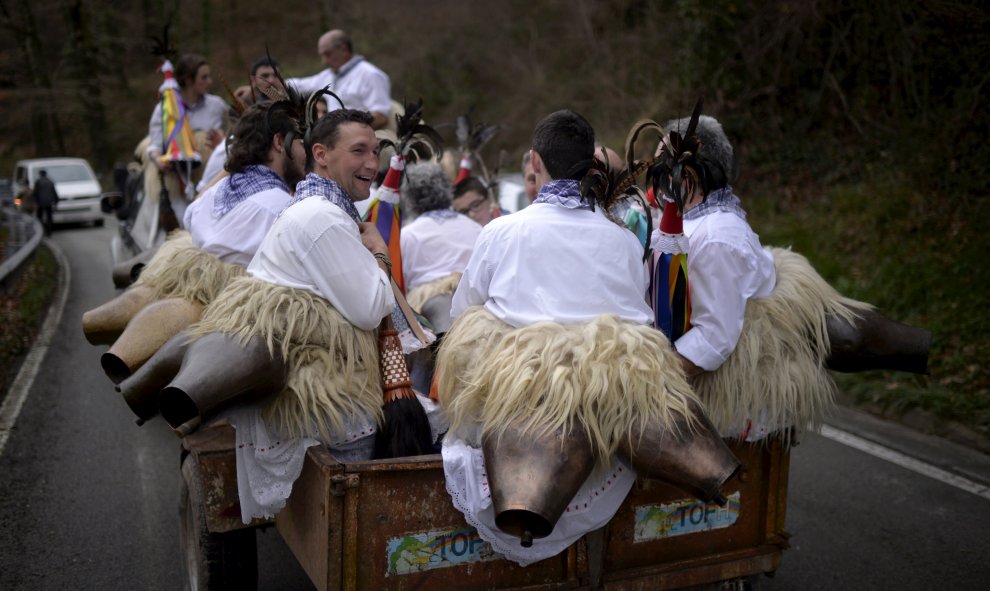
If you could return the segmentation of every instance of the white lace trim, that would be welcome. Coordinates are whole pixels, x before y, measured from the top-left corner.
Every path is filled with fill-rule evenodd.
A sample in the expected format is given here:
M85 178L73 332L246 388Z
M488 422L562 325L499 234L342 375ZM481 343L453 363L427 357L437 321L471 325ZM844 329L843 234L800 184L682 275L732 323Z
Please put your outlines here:
M274 431L269 429L262 416L262 403L230 408L224 415L235 429L235 448L238 488L242 520L246 525L254 518L273 518L276 513L283 508L302 469L307 448L321 444L317 438L307 438L283 439ZM349 421L344 432L332 439L328 447L340 461L356 461L370 459L373 451L376 423L372 417L359 417Z
M476 528L481 538L488 542L494 550L506 558L524 566L559 554L586 533L602 527L613 517L635 482L636 475L633 469L617 458L613 458L611 470L597 470L586 480L548 537L533 540L532 548L523 548L516 537L504 533L495 525L493 508L481 449L468 446L465 442L448 434L444 440L442 452L447 490L455 507L463 514L467 523Z
M653 231L651 238L651 248L655 252L659 252L671 254L678 254L687 253L689 248L689 240L685 234L669 234L658 229Z
M270 431L262 416L262 403L229 408L223 415L235 429L235 450L238 490L243 524L248 524L255 518L270 519L283 508L302 469L307 448L321 444L316 438L280 439L275 431ZM374 438L378 428L372 417L354 417L346 424L344 433L332 438L327 447L337 460L344 463L371 459L374 448ZM430 421L432 441L436 443L449 427L449 423L440 405L421 395L416 394Z

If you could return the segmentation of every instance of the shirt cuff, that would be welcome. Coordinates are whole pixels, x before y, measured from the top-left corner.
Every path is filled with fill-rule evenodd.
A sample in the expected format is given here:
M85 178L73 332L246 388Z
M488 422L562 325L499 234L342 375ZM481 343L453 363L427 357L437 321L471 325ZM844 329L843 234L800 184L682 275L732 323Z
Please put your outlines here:
M714 371L724 363L726 359L707 341L701 331L696 328L688 331L673 343L678 353L705 371Z

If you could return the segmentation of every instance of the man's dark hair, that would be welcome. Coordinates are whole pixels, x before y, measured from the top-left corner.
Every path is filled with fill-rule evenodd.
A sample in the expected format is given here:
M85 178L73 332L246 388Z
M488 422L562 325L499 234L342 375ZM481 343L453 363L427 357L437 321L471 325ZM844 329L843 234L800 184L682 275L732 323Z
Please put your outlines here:
M595 139L593 129L586 119L579 114L569 110L560 110L545 117L534 129L532 146L534 151L538 153L551 179L570 179L579 180L585 175L593 160Z
M360 123L371 126L373 118L370 112L352 109L339 109L329 112L314 125L310 134L310 145L306 147L309 153L312 144L318 143L332 149L338 140L340 135L339 129L342 124L351 122Z
M44 168L39 171L39 175L44 177L47 176L47 172Z
M225 168L230 173L242 172L248 165L264 164L268 159L274 136L281 135L283 140L302 139L298 114L294 106L284 100L253 105L246 110L240 117L231 133L232 139L228 140L227 148L228 152Z
M279 66L278 62L275 58L267 56L262 56L255 61L252 65L250 71L251 76L255 76L259 68L265 66L269 66L278 71Z
M194 80L200 67L208 64L206 58L198 54L191 53L184 54L175 62L174 73L175 79L180 87L185 87L190 80Z
M467 193L473 191L477 192L485 198L489 198L489 191L487 186L477 177L467 177L455 185L454 184L453 196L455 199L462 196Z

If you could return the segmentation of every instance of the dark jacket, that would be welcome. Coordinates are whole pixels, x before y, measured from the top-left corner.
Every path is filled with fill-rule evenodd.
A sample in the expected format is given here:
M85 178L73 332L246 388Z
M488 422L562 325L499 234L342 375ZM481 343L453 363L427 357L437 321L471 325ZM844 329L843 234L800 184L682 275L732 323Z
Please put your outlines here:
M39 177L35 182L32 194L36 207L45 207L54 206L59 199L53 182L46 177Z

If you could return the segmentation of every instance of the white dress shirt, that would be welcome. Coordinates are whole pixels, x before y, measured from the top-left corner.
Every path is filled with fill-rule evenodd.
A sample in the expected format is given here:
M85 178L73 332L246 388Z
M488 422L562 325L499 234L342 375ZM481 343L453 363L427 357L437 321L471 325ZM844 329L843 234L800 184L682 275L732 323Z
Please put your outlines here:
M457 213L450 217L434 217L423 214L402 228L400 238L400 245L402 256L403 275L407 291L419 285L445 277L457 272L464 272L473 251L475 243L482 230L482 226L465 215Z
M183 225L191 234L193 245L225 262L247 267L278 215L291 202L291 195L280 189L270 189L256 193L239 203L218 220L213 214L215 195L223 182L214 185L188 206L184 214Z
M394 297L388 277L379 267L375 258L361 241L357 225L343 210L326 200L318 197L308 197L286 209L276 220L247 269L249 274L259 279L284 286L303 289L325 299L352 324L363 330L374 330L386 315L390 314L394 306Z
M452 316L456 317L469 306L482 305L497 318L518 329L544 320L565 324L589 321L600 314L613 313L625 320L639 324L649 324L653 316L647 302L648 270L643 261L643 250L637 238L628 230L608 220L600 210L571 209L544 203L535 203L514 214L497 218L484 227L452 301Z
M685 219L683 223L685 235L689 238L688 269L691 303L691 328L674 343L678 353L706 371L713 371L723 364L735 348L742 331L746 304L749 299L769 297L776 283L775 269L772 255L762 248L758 237L745 220L730 212L713 212L696 219Z
M390 79L384 72L359 55L354 55L350 60L341 66L336 74L329 67L312 76L300 78L289 78L286 82L303 95L308 95L330 84L333 92L339 96L347 108L381 113L387 116L391 112ZM336 110L340 107L332 97L327 97L328 111Z
M201 179L195 188L198 193L203 192L214 178L223 171L226 159L226 150L227 138L224 138L214 149L205 165Z

